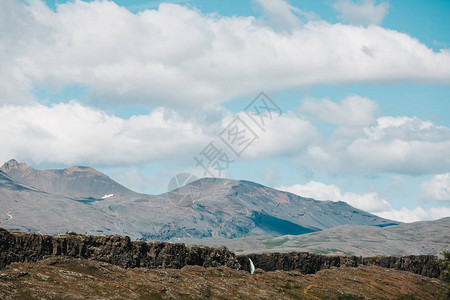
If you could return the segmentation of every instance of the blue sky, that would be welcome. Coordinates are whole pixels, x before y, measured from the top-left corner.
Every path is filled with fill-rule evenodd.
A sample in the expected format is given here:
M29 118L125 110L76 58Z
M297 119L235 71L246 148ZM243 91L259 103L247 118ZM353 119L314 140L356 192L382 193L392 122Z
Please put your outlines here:
M450 215L450 33L450 1L386 1L364 0L286 1L282 0L228 1L156 1L134 0L101 1L9 0L1 3L0 69L3 73L0 89L1 139L10 141L0 152L0 159L7 160L13 157L39 168L58 168L73 165L89 165L106 173L123 184L139 192L164 193L171 177L180 172L191 172L200 177L204 175L193 159L212 141L234 160L223 176L249 180L322 200L343 200L355 206L389 218L405 221L433 219ZM265 91L284 112L280 117L274 117L264 131L251 127L259 137L238 157L234 155L218 136L237 115L254 125L242 111L261 91Z

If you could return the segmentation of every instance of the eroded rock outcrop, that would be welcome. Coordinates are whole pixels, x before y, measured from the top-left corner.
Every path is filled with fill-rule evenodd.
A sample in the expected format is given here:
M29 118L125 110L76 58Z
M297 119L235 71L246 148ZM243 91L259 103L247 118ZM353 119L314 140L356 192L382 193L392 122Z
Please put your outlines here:
M435 256L429 255L403 255L401 256L381 256L377 257L365 258L365 264L372 265L406 271L412 272L424 276L436 278L440 277L442 269L442 261Z
M48 256L65 256L90 259L106 262L126 268L144 267L151 268L181 268L187 265L196 265L207 267L225 266L236 269L241 268L235 254L224 247L216 248L201 246L187 246L183 244L176 244L161 242L151 242L131 241L129 237L113 236L95 236L73 235L51 236L38 234L18 233L12 233L0 228L0 269L13 262L34 262Z
M244 269L249 269L249 258L253 261L256 267L265 271L284 270L284 271L297 270L305 274L313 274L322 269L327 269L333 267L357 267L361 265L372 265L406 271L429 277L438 278L441 274L441 260L435 256L429 255L385 256L363 258L355 256L331 256L319 255L306 252L292 252L290 253L271 253L253 254L238 256L241 267Z
M313 274L322 269L327 269L333 267L355 267L364 264L363 258L354 256L329 256L321 255L305 252L292 252L290 253L272 253L252 254L239 256L238 258L242 268L247 269L249 268L249 258L253 261L256 267L266 271L284 270L285 271L297 270L305 274Z
M249 259L250 257L257 268L267 271L283 270L285 271L296 270L306 274L312 274L324 269L335 267L357 267L361 265L373 265L416 273L424 276L438 278L441 273L441 260L434 256L425 255L415 256L391 256L366 258L354 256L330 256L314 254L305 252L253 254L237 256L225 247L216 248L204 246L191 246L162 242L131 241L129 237L113 236L101 236L69 235L51 236L38 234L10 232L0 228L0 269L14 262L35 262L49 256L63 256L90 259L110 263L125 268L145 267L150 268L168 268L179 269L189 265L208 267L226 266L235 269L250 270Z

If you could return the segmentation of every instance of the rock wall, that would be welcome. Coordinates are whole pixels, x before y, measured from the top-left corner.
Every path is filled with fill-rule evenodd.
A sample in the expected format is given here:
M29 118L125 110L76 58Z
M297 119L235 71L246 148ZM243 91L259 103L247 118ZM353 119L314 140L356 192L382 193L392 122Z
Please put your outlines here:
M353 256L331 256L319 255L305 252L253 254L237 256L225 247L214 248L203 246L191 246L162 242L153 242L131 241L129 237L113 236L96 236L74 235L51 236L38 234L22 233L12 233L0 228L0 270L12 262L34 262L49 256L65 256L90 259L106 262L126 268L144 267L151 268L173 268L178 269L188 265L196 265L206 267L226 266L235 269L250 270L249 257L253 261L256 267L266 271L282 270L286 271L296 270L306 274L313 274L320 270L335 267L356 267L360 265L373 265L407 271L425 276L438 278L441 273L441 260L434 256L392 256L365 258Z
M161 242L151 242L131 241L129 237L113 236L93 236L75 235L53 236L23 233L12 233L0 228L0 269L13 262L35 262L47 256L65 256L97 260L117 265L126 268L142 267L153 268L181 268L187 265L196 265L207 267L227 266L236 269L241 268L235 254L224 247L216 248L201 246L187 246L183 244L176 244Z
M430 255L406 255L402 256L383 256L367 258L364 259L365 263L369 265L375 265L383 267L412 272L421 275L429 277L436 278L440 277L442 270L442 260L438 259L438 257Z
M421 275L434 278L440 277L441 273L441 260L434 256L429 255L389 256L370 257L366 258L354 256L328 256L320 255L304 252L293 252L289 253L269 253L242 255L237 257L242 268L249 270L249 257L253 262L255 267L266 271L283 270L287 271L292 270L297 270L305 274L312 274L322 269L327 269L333 267L356 267L360 265L373 265L400 270L412 272Z
M265 271L283 270L285 271L296 270L306 274L313 274L322 269L327 269L333 267L356 267L364 263L362 257L350 256L331 256L319 255L306 252L292 252L290 253L268 253L244 255L238 256L239 261L243 269L249 269L249 258L252 260L256 268L259 268Z

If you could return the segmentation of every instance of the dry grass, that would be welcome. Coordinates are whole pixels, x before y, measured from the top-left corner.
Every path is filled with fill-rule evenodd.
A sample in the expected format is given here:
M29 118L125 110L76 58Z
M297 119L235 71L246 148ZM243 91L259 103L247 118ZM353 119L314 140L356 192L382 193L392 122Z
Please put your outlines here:
M87 260L60 258L52 258L36 263L14 264L0 272L0 299L7 299L272 299L399 299L446 299L446 285L439 280L424 277L410 273L377 267L338 268L323 270L313 275L304 275L295 271L258 272L252 275L245 271L238 271L224 267L216 268L205 268L194 266L185 267L181 270L169 269L125 269L105 263Z

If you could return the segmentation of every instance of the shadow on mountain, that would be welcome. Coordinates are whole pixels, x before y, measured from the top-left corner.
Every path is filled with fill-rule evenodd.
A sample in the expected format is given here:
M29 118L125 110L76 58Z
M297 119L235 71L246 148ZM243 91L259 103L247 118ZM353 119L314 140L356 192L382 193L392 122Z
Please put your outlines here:
M268 231L278 235L299 235L319 231L318 229L307 228L286 220L280 219L262 212L253 212L252 219L256 226L266 231Z
M397 223L393 223L381 224L371 225L374 226L382 228L396 225L399 225L398 221Z

